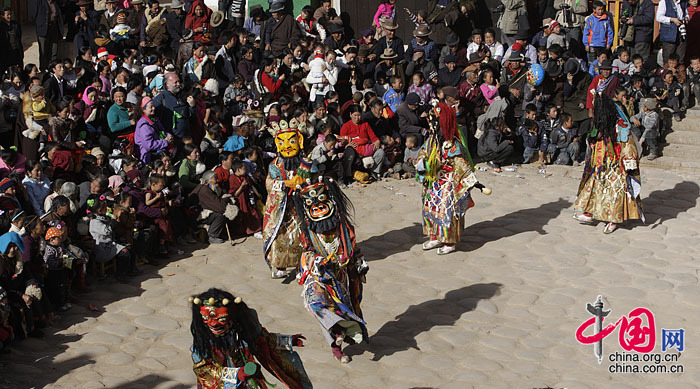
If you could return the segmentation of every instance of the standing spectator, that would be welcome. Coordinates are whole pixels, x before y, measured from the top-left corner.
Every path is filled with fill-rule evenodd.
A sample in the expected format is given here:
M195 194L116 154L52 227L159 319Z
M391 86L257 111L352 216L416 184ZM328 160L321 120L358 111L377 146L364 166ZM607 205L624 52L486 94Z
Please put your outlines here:
M45 98L55 106L62 100L67 93L67 86L65 80L63 79L64 69L62 62L55 62L50 65L51 76L44 82Z
M555 20L563 26L568 44L574 55L579 56L583 55L581 42L582 34L582 29L584 25L585 19L588 14L588 1L572 0L554 0L553 6L557 11Z
M75 5L79 6L79 9L75 16L75 22L78 31L74 37L74 45L77 54L82 47L96 47L94 40L99 23L99 14L95 11L91 9L92 1L88 0L81 0Z
M39 46L39 68L43 71L48 70L48 64L58 60L58 42L62 39L64 32L64 24L62 15L59 4L54 0L37 0L30 3L29 17L36 22L36 33Z
M159 47L164 45L168 39L167 28L165 25L165 18L167 14L165 8L161 8L159 0L148 0L148 10L145 11L141 22L140 41L140 47Z
M646 61L649 57L651 53L651 47L653 39L655 12L654 11L655 6L652 0L628 0L623 3L621 10L623 14L627 11L628 17L627 22L628 28L633 30L633 54L638 54Z
M669 56L673 53L678 54L680 58L684 58L686 48L685 39L680 36L679 27L689 20L689 16L687 10L687 2L679 0L663 0L658 3L658 7L656 11L656 20L661 24L659 30L659 39L662 43L663 63L667 63Z
M291 42L297 42L302 38L301 31L295 19L290 15L284 13L284 2L273 2L269 10L271 14L272 18L267 21L264 37L265 49L271 51L274 57L278 57L289 44Z
M185 42L184 36L186 20L187 15L184 11L184 4L182 0L173 0L170 6L170 11L166 17L166 25L168 34L170 37L170 46L174 53L178 53L180 45Z
M700 56L700 8L697 0L689 0L687 10L689 18L689 22L687 24L687 37L688 41L686 45L686 55L684 63L689 62L691 57Z
M609 51L612 45L615 32L614 27L605 11L605 4L598 0L593 3L594 12L586 18L584 25L583 38L583 43L588 54L588 61L592 62L598 55L601 51Z
M526 31L530 28L527 22L527 12L525 0L501 0L501 3L506 7L498 22L498 26L503 34L501 40L509 47L515 40L514 35L520 31Z
M313 8L309 5L304 6L301 13L296 19L305 35L305 36L312 37L321 41L324 41L326 38L326 31L322 25L313 17Z
M24 52L21 40L22 40L22 33L20 25L15 21L12 20L12 10L9 8L3 8L1 12L0 29L0 47L4 48L5 51L0 62L0 75L4 74L6 69L13 66L23 67Z

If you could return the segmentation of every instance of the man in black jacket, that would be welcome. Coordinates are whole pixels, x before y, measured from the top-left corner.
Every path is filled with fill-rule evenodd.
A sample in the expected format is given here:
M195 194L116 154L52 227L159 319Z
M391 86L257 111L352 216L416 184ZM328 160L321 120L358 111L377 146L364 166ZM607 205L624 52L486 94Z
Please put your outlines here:
M24 54L21 39L21 28L17 22L12 20L12 12L10 8L3 8L0 15L3 19L0 19L0 47L7 51L0 58L0 75L4 73L9 67L17 65L21 68L23 67L23 60Z
M374 47L374 54L376 58L380 57L383 53L385 49L390 48L397 54L399 59L403 59L405 50L403 42L400 38L395 36L396 29L398 29L398 25L392 20L388 20L383 23L381 27L385 32L385 36L379 39Z
M36 22L36 33L39 46L39 68L43 71L48 70L49 63L58 60L58 43L63 37L64 31L64 24L60 6L55 0L31 0L29 4L29 17Z
M166 17L166 23L167 31L171 39L170 41L170 45L174 53L177 53L181 44L184 43L183 33L185 29L186 14L184 11L185 3L181 0L173 0L170 6L171 13L170 11Z
M623 2L621 11L622 15L627 15L626 23L629 29L633 29L634 42L633 53L641 55L646 62L651 53L651 47L653 39L655 12L655 6L652 0L629 0Z
M51 73L48 79L44 82L45 96L46 100L51 102L55 107L68 92L66 82L63 78L64 70L63 63L59 61L57 62L52 62L49 66Z

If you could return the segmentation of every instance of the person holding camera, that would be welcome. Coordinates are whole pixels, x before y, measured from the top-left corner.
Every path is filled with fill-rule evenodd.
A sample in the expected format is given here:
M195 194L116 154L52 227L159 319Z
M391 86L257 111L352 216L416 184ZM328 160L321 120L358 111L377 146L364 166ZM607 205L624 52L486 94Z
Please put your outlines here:
M588 2L577 0L554 0L553 6L557 11L555 20L561 24L565 33L566 38L573 54L579 57L583 57L583 52L581 43L583 25L588 14Z
M654 3L650 0L626 0L622 6L622 15L620 23L625 25L627 34L623 33L623 26L620 30L620 36L624 37L625 45L631 47L634 54L638 54L645 60L650 57L654 28Z
M684 58L685 54L686 46L685 42L686 38L686 30L685 23L690 19L687 10L687 2L684 0L664 0L659 2L656 12L656 21L660 22L659 38L662 43L663 63L667 63L669 56L673 53L678 54L680 58Z

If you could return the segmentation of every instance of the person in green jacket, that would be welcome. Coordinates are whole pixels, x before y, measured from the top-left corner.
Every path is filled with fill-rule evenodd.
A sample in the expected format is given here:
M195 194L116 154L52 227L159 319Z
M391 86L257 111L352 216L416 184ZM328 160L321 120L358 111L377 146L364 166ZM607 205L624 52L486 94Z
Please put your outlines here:
M179 180L184 192L188 194L199 184L199 180L197 178L196 168L200 155L199 147L191 143L183 144L183 152L186 157L181 163L178 174Z
M109 109L107 115L107 119L110 130L112 133L127 132L126 130L133 130L136 123L135 119L130 118L130 113L125 105L127 92L123 87L117 87L112 90L112 97L114 104Z

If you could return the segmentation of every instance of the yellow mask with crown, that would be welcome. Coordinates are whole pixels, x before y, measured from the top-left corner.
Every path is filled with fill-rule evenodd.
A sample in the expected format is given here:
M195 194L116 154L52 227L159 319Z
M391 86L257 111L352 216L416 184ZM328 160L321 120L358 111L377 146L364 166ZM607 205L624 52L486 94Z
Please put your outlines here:
M274 121L271 126L275 131L275 144L278 152L282 157L289 158L297 156L303 148L304 139L302 134L298 129L298 123L294 118L288 122L283 120L278 123Z

